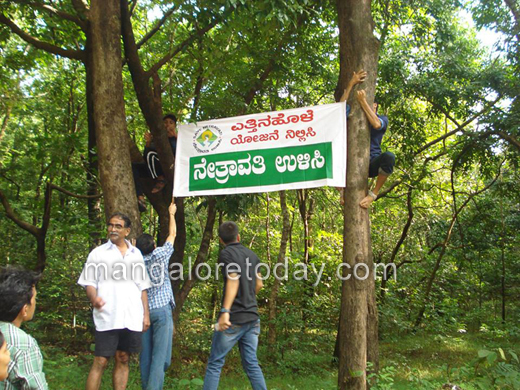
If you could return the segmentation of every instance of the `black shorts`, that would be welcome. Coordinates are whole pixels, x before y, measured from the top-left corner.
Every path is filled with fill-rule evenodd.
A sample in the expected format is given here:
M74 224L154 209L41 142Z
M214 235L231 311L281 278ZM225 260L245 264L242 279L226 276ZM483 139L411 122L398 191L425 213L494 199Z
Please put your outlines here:
M114 356L117 351L122 351L130 353L141 353L142 337L142 332L131 331L125 328L126 329L120 329L105 331L95 331L95 356L108 357Z

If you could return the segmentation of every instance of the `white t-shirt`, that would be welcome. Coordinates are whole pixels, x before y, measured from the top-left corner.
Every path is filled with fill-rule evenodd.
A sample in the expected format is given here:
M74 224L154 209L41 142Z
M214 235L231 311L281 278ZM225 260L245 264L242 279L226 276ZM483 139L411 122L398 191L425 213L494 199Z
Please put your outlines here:
M142 332L144 313L141 297L142 291L152 287L149 279L141 252L126 241L128 247L124 258L116 245L110 241L92 250L88 257L78 282L82 287L93 286L97 291L97 295L102 298L105 304L101 309L94 308L93 313L94 322L97 331L104 331L127 328L132 331Z

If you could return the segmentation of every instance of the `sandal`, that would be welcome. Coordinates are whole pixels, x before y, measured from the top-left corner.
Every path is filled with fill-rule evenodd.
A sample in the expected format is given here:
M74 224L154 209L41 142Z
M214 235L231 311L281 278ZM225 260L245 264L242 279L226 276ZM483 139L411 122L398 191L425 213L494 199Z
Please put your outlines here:
M165 180L159 179L158 179L154 187L151 191L152 194L158 193L159 192L164 188L166 183Z

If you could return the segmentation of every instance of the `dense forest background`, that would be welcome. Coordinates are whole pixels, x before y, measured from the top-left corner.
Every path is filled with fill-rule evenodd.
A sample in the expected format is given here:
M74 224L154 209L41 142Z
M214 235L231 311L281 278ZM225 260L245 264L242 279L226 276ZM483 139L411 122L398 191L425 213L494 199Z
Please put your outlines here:
M520 389L520 288L520 174L518 169L520 146L520 5L518 0L373 0L371 4L375 35L380 42L376 94L390 125L382 147L398 156L396 168L370 212L373 262L395 265L396 272L386 277L379 271L375 286L379 315L380 371L368 370L372 389L438 389L449 382L465 389ZM43 271L35 320L25 326L39 341L45 354L45 369L52 389L78 389L77 381L84 381L91 361L92 317L85 293L76 283L89 250L104 237L104 179L99 172L89 76L91 49L89 2L81 0L39 1L14 0L0 3L0 199L2 203L0 265L15 264ZM123 19L132 22L122 28L121 63L127 138L120 137L120 149L129 149L134 160L144 146L143 135L162 119L154 112L176 113L181 123L335 102L339 71L338 10L334 1L222 0L122 1ZM268 263L304 263L324 271L319 283L310 271L308 281L267 279L258 299L263 327L259 354L270 389L332 389L337 387L337 341L342 281L335 275L343 253L343 209L335 188L318 189L179 200L178 226L184 242L171 261L185 264L185 280L173 281L177 302L173 365L168 374L167 388L199 388L209 352L211 332L221 301L221 281L188 279L187 260L214 268L220 247L214 230L220 221L234 219L241 228L242 241ZM137 229L162 237L169 191L153 196L147 188L149 207ZM247 389L237 350L228 357L221 389ZM133 366L130 388L139 388L138 370ZM148 91L156 106L146 106Z

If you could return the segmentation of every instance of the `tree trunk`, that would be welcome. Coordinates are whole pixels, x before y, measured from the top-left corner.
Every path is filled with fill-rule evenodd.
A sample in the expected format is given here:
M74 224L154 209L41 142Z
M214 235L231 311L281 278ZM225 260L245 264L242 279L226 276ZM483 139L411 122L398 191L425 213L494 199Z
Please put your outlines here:
M97 180L98 174L97 148L96 139L96 129L94 111L93 86L93 77L92 72L93 66L90 27L86 34L86 43L85 48L86 60L84 64L86 76L86 98L88 125L88 152L86 176L87 186L87 195L92 196L98 195L98 184ZM103 227L101 215L101 202L99 198L89 198L87 201L90 244L90 249L93 249L101 244Z
M401 235L396 245L393 250L389 260L386 264L394 264L397 254L408 235L409 230L414 216L413 212L412 201L412 189L410 188L407 194L407 201L408 217L404 227ZM385 301L386 291L386 286L388 281L392 277L393 273L391 268L389 273L381 279L380 294L381 301L382 305Z
M303 227L303 241L304 245L303 262L309 267L310 255L309 253L311 245L310 238L311 237L310 230L310 221L312 216L314 205L314 200L309 195L309 191L306 189L299 189L297 193L298 208L302 219ZM314 294L314 287L312 282L308 278L302 282L304 282L304 297L302 301L302 320L305 327L308 322L309 316L312 316L309 306Z
M186 236L185 212L184 205L184 198L176 198L175 202L177 206L177 211L175 217L176 219L177 233L174 245L174 252L172 257L170 260L170 266L175 263L182 264L184 257L187 237ZM173 291L177 291L180 286L180 280L171 281L172 285Z
M368 347L372 352L377 349L367 343L377 343L377 324L373 323L377 314L375 307L375 292L369 291L374 288L372 269L368 275L364 275L364 267L359 267L357 274L360 278L368 276L366 280L355 280L354 271L349 279L343 281L341 302L340 347L338 385L339 389L366 389L366 368ZM367 211L359 207L359 202L366 195L369 160L369 140L370 134L366 117L355 100L350 98L352 110L347 136L347 181L345 190L343 260L353 271L355 264L362 263L368 267L372 264L369 220ZM354 71L365 69L368 73L366 84L368 101L373 101L377 67L379 43L373 35L373 23L369 0L337 0L338 20L340 35L340 74L335 96L339 99ZM344 266L344 276L351 273Z
M126 59L132 78L133 84L141 111L152 134L167 185L165 189L158 194L152 195L151 190L155 183L151 180L143 180L143 188L146 195L159 216L159 232L157 241L159 245L163 243L168 234L169 218L168 207L170 203L173 185L174 158L163 123L163 118L161 91L161 82L159 77L156 73L152 75L154 84L150 83L150 75L144 70L140 59L131 21L131 17L127 0L121 0L120 4L122 20L121 30L122 34ZM177 220L184 220L184 208L180 207L177 212ZM186 236L181 234L177 239L181 248L186 245L180 241ZM140 154L136 159L142 161ZM176 259L179 255L174 255Z
M268 307L268 345L270 350L273 352L277 337L276 332L276 325L275 321L277 308L277 299L280 283L280 279L275 277L271 290ZM283 264L286 256L287 246L290 230L290 217L286 201L286 191L279 191L280 203L282 214L282 235L280 244L280 248L277 260L277 264ZM274 266L273 271L274 273Z
M378 312L376 295L375 276L377 276L373 273L374 265L371 246L369 249L368 266L370 271L370 275L367 281L369 284L367 294L368 313L367 324L367 361L372 363L371 373L377 373L379 370L379 355L378 322Z
M216 216L216 197L209 197L208 202L208 214L202 239L196 259L189 271L188 279L184 281L182 287L175 295L176 307L174 313L174 322L178 321L179 316L185 301L189 293L195 284L196 283L195 274L196 266L206 261L210 247L211 240L213 237L213 232Z
M142 229L134 187L126 124L121 67L121 46L120 42L121 26L121 16L119 0L91 0L90 19L92 36L94 117L96 126L96 138L98 149L100 179L104 195L106 218L115 212L121 212L128 215L132 222L132 237L141 234Z
M11 102L8 101L7 103L6 112L0 128L0 142L1 142L5 134L8 124L10 116L12 109Z

